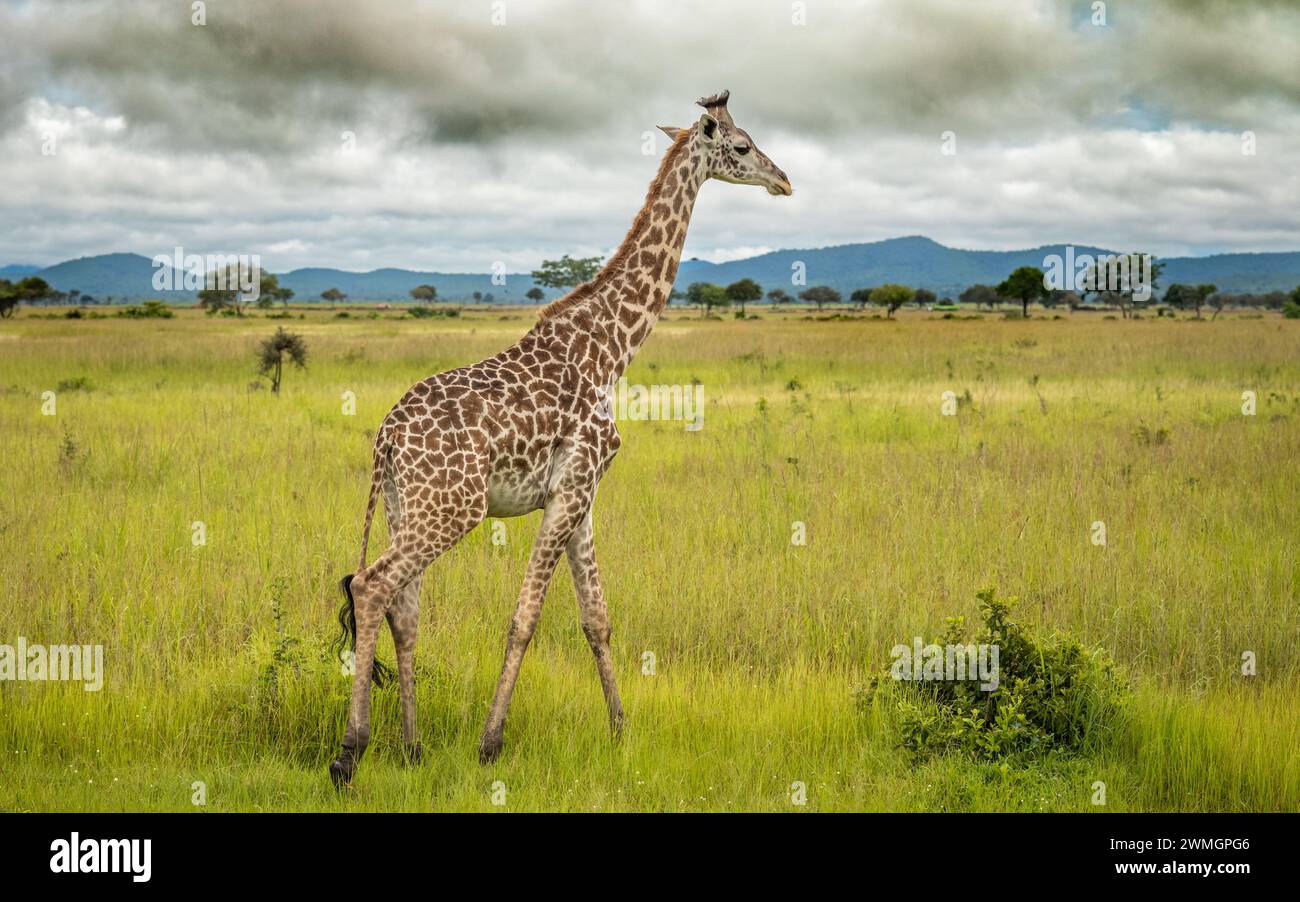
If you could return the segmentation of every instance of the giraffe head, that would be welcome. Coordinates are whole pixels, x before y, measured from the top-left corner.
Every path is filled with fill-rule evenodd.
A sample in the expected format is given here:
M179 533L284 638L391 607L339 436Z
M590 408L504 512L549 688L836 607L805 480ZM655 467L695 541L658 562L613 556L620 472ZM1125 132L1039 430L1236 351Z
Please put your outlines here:
M674 141L684 130L689 132L689 140L698 150L705 177L733 183L762 186L773 196L792 195L793 189L786 174L761 151L757 148L749 134L734 123L727 108L729 90L696 102L706 110L698 122L688 130L665 126L659 126Z

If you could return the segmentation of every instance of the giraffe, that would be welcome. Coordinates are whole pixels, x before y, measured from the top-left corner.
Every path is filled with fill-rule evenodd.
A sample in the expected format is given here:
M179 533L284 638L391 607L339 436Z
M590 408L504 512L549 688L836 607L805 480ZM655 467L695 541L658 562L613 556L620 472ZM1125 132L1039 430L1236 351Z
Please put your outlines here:
M370 684L376 675L374 655L381 623L387 619L396 649L403 742L408 760L418 760L413 664L421 578L428 565L488 517L501 518L544 510L507 636L504 661L478 748L481 764L494 761L501 750L507 713L525 651L540 617L544 596L559 558L567 556L574 581L582 630L594 655L613 735L620 734L624 718L610 650L610 622L596 563L591 512L597 486L621 445L609 399L610 391L650 333L669 299L697 193L708 178L763 187L775 197L794 192L787 177L733 121L728 110L729 91L699 100L703 113L690 128L659 127L672 141L626 238L594 278L542 309L535 326L512 347L484 361L428 378L411 387L382 421L376 437L359 568L341 581L346 598L339 620L355 654L351 704L341 752L329 767L336 787L350 783L369 740ZM367 567L366 548L378 495L382 494L391 545Z

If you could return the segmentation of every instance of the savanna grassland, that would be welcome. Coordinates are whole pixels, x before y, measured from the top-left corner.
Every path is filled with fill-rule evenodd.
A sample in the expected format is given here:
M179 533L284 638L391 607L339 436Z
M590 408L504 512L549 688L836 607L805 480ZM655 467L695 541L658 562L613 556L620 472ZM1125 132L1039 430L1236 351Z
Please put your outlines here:
M500 761L483 768L475 752L538 515L506 521L505 545L493 545L487 523L429 569L416 666L423 762L403 764L396 688L376 689L371 747L351 788L336 794L325 769L342 736L350 681L325 649L336 633L337 580L355 564L368 484L371 434L390 405L418 378L494 354L529 328L531 310L471 311L456 320L410 320L394 310L342 319L317 309L288 320L209 318L190 310L168 320L42 318L26 308L0 326L0 641L103 644L106 674L99 693L75 683L0 682L0 810L192 810L195 781L206 784L206 810L1093 810L1094 781L1106 783L1106 810L1300 810L1300 489L1300 322L1266 318L1112 320L1085 313L1027 321L942 319L930 314L824 320L802 313L714 321L679 313L662 322L628 374L633 382L703 384L705 428L691 433L679 422L622 422L623 449L601 486L594 521L628 731L611 743L594 663L581 631L568 568L559 567L517 688ZM1108 649L1134 687L1124 730L1100 752L1012 767L941 755L916 760L902 748L887 716L859 691L897 643L938 632L947 617L975 614L975 592L986 584L1020 598L1019 615L1039 631L1062 630ZM281 397L256 387L254 346L281 324L306 338L308 369L288 369ZM57 414L42 415L43 391L55 391ZM791 804L793 782L807 785L806 806ZM1257 675L1242 676L1242 653L1254 652ZM495 781L506 787L505 809L491 804ZM941 415L945 391L955 394L957 415ZM1256 415L1242 415L1245 390L1257 396ZM344 392L356 393L356 415L343 414ZM1094 522L1105 523L1106 545L1093 544ZM806 545L792 544L796 521L806 526ZM379 654L394 659L386 630Z

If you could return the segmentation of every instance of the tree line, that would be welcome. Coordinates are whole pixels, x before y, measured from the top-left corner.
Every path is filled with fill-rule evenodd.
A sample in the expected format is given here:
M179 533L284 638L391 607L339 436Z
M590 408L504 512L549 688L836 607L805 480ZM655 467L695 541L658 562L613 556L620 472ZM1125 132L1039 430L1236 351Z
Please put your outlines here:
M1018 303L1027 318L1032 303L1051 309L1064 306L1072 311L1088 306L1118 309L1127 318L1137 308L1154 304L1193 312L1198 320L1209 309L1213 320L1227 307L1282 310L1287 317L1300 318L1300 285L1290 292L1236 293L1220 291L1215 284L1170 284L1159 301L1154 300L1164 265L1152 259L1149 288L1152 295L1143 302L1134 284L1077 291L1048 289L1041 269L1031 266L1019 267L998 285L972 284L955 298L939 297L932 290L893 283L853 290L846 301L860 311L874 305L890 317L908 304L923 308L957 309L957 303L996 311L1002 304ZM691 283L685 291L672 290L669 301L700 307L702 317L712 315L715 310L735 307L737 317L745 318L747 306L765 300L772 305L810 304L819 311L846 303L842 293L829 285L811 285L793 294L780 286L766 291L752 278L743 278L725 286L701 281ZM524 296L536 304L545 300L544 288L569 290L596 277L602 257L574 258L566 254L558 260L547 260L531 274L534 284ZM9 317L20 303L93 304L102 302L78 291L56 291L41 278L32 276L14 282L0 279L0 317ZM247 303L238 288L238 272L208 273L204 289L198 292L198 305L211 314L223 312L241 317ZM287 306L295 294L272 273L258 272L259 294L253 304L267 310L277 303ZM412 300L426 304L438 300L438 289L433 284L421 284L409 290ZM335 286L319 293L323 301L343 303L349 297ZM1098 261L1084 283L1101 286L1103 261ZM494 303L493 293L475 291L471 296L476 303Z

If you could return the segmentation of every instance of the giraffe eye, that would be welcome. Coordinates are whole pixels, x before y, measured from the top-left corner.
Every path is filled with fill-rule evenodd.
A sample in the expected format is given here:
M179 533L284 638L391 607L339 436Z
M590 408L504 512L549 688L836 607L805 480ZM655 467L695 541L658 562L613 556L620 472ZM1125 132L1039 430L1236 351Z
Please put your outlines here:
M736 145L734 149L737 154L742 156L747 154L751 149L749 145L745 144L739 144L741 145Z

